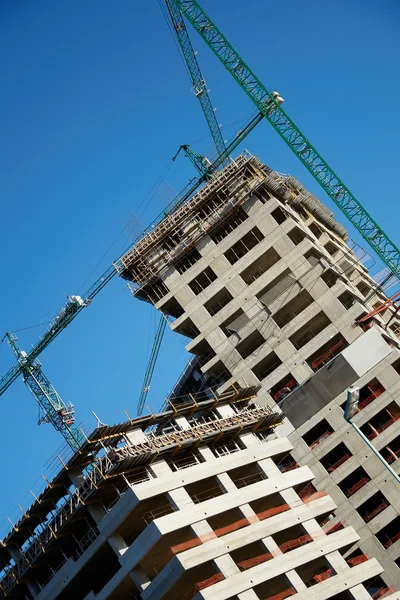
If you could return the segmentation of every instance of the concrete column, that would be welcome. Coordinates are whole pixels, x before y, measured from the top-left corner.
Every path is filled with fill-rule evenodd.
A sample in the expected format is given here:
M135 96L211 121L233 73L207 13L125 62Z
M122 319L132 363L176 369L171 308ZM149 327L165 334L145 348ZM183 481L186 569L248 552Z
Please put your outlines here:
M198 522L191 525L190 527L197 537L201 538L204 543L207 539L211 539L216 537L211 527L206 520L203 520Z
M129 547L121 535L114 533L113 535L108 538L108 542L111 547L114 551L117 556L120 557L124 554Z
M71 469L73 470L68 470L68 476L71 482L77 487L78 487L82 484L84 480L84 476L81 471L82 470L76 469Z
M102 520L107 513L107 512L99 502L98 504L88 505L88 512L95 522L97 524Z
M227 578L235 574L241 572L237 566L234 561L229 554L225 554L214 559L213 563L214 562L222 573Z
M264 538L260 541L265 545L267 551L271 553L275 556L282 554L281 549L280 551L279 547L273 539L272 536L268 536Z
M238 508L245 518L248 518L250 521L255 520L253 521L258 520L256 516L256 514L249 504L244 504L238 507Z
M128 432L125 436L128 442L128 444L133 445L139 444L147 441L147 437L145 433L140 429L135 429L135 430Z
M176 418L175 421L178 426L182 428L181 429L186 431L191 429L191 427L186 417L182 416Z
M220 406L218 404L215 410L219 414L221 418L225 418L233 416L236 414L234 410L230 405L229 406L228 404Z
M337 573L351 569L350 568L350 567L342 556L339 551L336 550L336 551L326 554L326 558Z
M321 528L316 520L314 518L307 521L302 522L302 525L306 531L312 538L313 540L317 540L326 535Z
M20 559L23 555L22 551L16 546L7 546L7 550L11 558L16 562ZM35 582L31 582L27 581L26 585L33 598L34 598L40 593L41 589L39 585Z
M275 464L272 458L267 458L257 462L258 466L267 477L273 476L275 475L280 474L280 472L278 468Z
M161 460L151 463L149 467L149 470L154 477L163 477L167 476L172 473L172 470L164 459L161 459Z
M151 583L151 581L140 567L136 567L136 568L131 571L130 571L129 575L136 586L139 590L141 589L142 591L146 589Z
M194 504L190 496L185 489L182 487L174 490L168 491L167 495L173 506L178 509L183 508L186 506Z
M216 478L221 487L227 492L233 491L237 490L236 486L229 475L226 473L222 473L218 475L217 474Z
M241 435L240 434L240 439L243 444L246 448L251 447L255 445L258 445L260 442L256 436L252 433L246 433Z
M300 499L298 495L293 488L288 488L290 489L282 490L280 494L285 502L286 503L292 508L294 508L302 504L302 500Z
M200 454L205 460L206 461L214 460L218 459L216 457L208 447L203 447L205 448L199 448L198 451Z
M354 599L355 600L370 600L371 596L370 595L362 584L358 584L348 590L350 594Z
M290 585L294 587L298 593L302 591L307 589L306 585L298 574L294 569L293 569L285 573L288 579L289 579Z

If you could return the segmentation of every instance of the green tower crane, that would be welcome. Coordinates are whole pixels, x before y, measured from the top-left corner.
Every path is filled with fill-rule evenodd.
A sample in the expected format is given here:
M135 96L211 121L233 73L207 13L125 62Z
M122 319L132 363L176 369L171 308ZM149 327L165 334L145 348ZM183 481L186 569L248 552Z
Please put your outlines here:
M170 0L186 17L224 66L291 149L336 205L345 215L383 262L398 279L400 279L400 253L398 248L379 226L306 137L299 128L290 118L246 63L221 32L196 0ZM266 108L271 101L276 103L276 110L270 112Z

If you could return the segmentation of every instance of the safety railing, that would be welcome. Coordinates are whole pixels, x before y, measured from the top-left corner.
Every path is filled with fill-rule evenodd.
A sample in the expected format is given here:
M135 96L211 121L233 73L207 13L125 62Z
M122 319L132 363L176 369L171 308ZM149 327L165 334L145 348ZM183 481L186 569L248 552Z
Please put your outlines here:
M347 346L345 340L341 340L333 346L327 351L311 363L311 367L314 372L318 371L319 369L336 356Z
M238 562L237 565L241 571L243 571L268 561L272 559L273 558L273 554L269 552L267 552L258 556L248 559L243 560Z
M373 593L371 595L372 599L375 600L384 598L394 593L397 590L392 586L389 587L385 586L377 590Z
M115 449L98 459L79 487L76 488L63 505L59 507L53 518L43 526L40 532L33 536L18 561L9 569L0 582L0 593L8 594L15 584L46 549L49 544L56 538L78 508L84 504L91 492L99 488L107 475L118 463L128 458L150 456L158 453L167 447L173 447L182 442L201 440L203 435L208 435L213 432L217 434L229 428L241 428L247 424L255 423L261 418L273 415L272 409L268 407L256 407L236 415L192 427L191 429L158 436L148 434L146 442L134 445L128 445ZM271 427L278 423L278 418L275 423L271 423Z
M306 587L310 587L325 580L330 578L336 574L333 568L329 568L329 569L315 575L307 581L305 583Z
M369 558L368 555L367 555L363 553L354 557L346 559L346 561L351 567L356 566L365 562L370 559Z
M272 596L268 596L263 600L284 600L284 599L293 595L296 594L296 588L292 587Z
M338 468L345 462L352 457L352 454L349 452L344 455L334 463L327 468L328 473L329 472L332 472L336 470Z
M314 449L317 446L323 441L328 438L332 435L333 431L326 431L316 440L312 443L309 446L310 449Z
M371 521L371 520L390 505L387 501L382 501L376 508L369 513L363 517L365 522L367 523Z
M349 498L351 496L365 485L371 481L371 479L369 478L364 477L361 479L352 486L345 491L344 490L344 494Z
M184 596L182 600L191 600L198 592L211 586L225 579L223 573L218 573L200 582L197 582L189 592Z
M279 549L280 549L282 553L285 553L309 543L313 541L311 536L308 534L301 536L292 540L290 540L279 545Z

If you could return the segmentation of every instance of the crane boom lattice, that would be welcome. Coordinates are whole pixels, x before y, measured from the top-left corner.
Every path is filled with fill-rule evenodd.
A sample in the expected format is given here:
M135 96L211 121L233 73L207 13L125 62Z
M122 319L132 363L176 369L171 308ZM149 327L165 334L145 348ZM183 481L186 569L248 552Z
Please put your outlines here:
M375 221L300 130L276 101L274 97L261 82L209 17L196 0L169 0L183 13L221 62L295 154L366 241L395 276L400 280L400 251ZM276 110L270 111L266 108L270 102L275 102Z

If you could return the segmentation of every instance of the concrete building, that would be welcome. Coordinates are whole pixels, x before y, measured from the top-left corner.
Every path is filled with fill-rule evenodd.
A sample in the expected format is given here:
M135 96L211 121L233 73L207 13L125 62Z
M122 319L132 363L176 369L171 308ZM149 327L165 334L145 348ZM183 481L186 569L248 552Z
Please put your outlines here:
M0 551L3 571L0 583L0 598L48 600L99 600L144 599L282 600L293 595L299 600L390 598L400 597L383 580L383 569L375 558L369 558L358 548L359 536L353 527L333 528L328 516L337 509L335 502L323 491L316 492L311 483L315 476L307 466L292 465L293 444L273 432L282 419L282 414L258 403L257 387L231 388L217 395L211 391L181 398L180 407L159 414L142 417L114 426L99 426L50 483L4 539Z
M288 435L292 446L292 465L309 465L315 475L316 490L326 489L339 507L331 515L333 528L349 523L359 534L361 552L378 558L386 570L382 577L387 585L400 587L400 502L396 484L388 472L342 417L347 386L354 385L361 387L361 409L355 420L395 469L399 468L400 446L399 416L400 370L399 334L400 322L392 305L374 315L369 313L387 299L383 290L368 274L346 232L325 206L293 177L280 175L249 154L243 154L208 183L189 201L160 223L116 264L121 276L131 281L133 293L170 317L172 330L188 338L187 350L195 356L171 393L171 401L178 405L180 396L212 386L220 390L260 385L260 405L274 406L277 402L288 416L278 435Z

